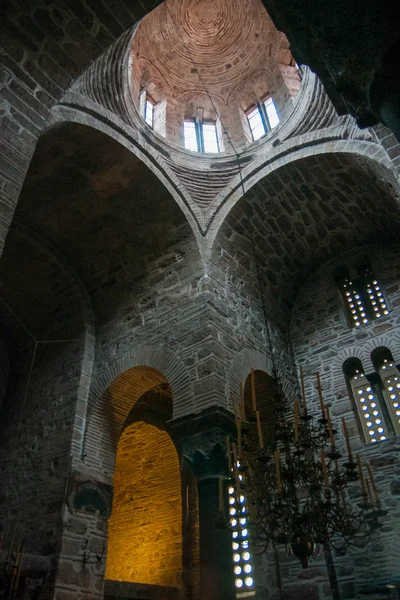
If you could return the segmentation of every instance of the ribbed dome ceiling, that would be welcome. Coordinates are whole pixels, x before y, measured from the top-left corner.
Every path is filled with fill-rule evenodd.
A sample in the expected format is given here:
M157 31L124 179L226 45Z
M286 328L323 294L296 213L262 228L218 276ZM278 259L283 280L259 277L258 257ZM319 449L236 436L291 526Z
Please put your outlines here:
M290 60L285 36L276 30L263 6L259 0L168 0L146 17L142 22L134 40L133 53L142 73L147 68L154 83L168 96L185 102L204 93L204 84L214 97L227 104L233 91L238 90L245 80L260 71L268 71L282 43Z

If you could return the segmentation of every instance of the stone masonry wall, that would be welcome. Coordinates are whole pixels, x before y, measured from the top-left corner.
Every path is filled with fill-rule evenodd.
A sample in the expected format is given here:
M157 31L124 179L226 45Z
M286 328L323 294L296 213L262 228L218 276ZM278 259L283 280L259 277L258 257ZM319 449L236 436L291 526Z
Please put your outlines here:
M28 1L6 0L1 6L0 34L2 45L0 55L0 142L1 154L0 177L0 249L2 249L23 181L39 135L46 126L51 108L60 98L73 81L124 32L160 3L158 0L116 0L111 7L102 1L76 0L67 3L59 1L49 4L41 0Z
M392 560L398 550L400 528L398 514L398 484L399 464L398 453L399 441L397 437L377 444L364 444L360 436L342 369L343 362L350 357L360 357L367 374L374 371L369 355L375 347L384 346L390 349L398 365L400 361L400 268L398 245L387 246L364 246L357 251L338 257L311 274L300 291L293 310L291 325L291 335L297 364L303 366L306 379L306 390L310 405L316 412L318 403L315 385L315 372L320 371L325 402L331 409L343 451L343 440L340 423L342 415L346 419L354 452L360 453L364 461L370 461L385 509L389 510L389 514L384 520L384 527L370 543L361 543L344 554L333 554L341 600L354 597L363 598L365 590L370 589L369 598L379 597L379 590L372 597L370 592L399 580L400 576L397 560ZM369 257L375 276L386 291L391 311L389 316L374 321L359 328L351 328L346 325L341 313L338 295L331 273L337 265L350 263L359 255ZM353 499L357 501L359 493L357 485L354 490Z
M13 526L16 525L17 536L24 535L27 552L55 557L60 550L62 526L62 510L66 480L69 474L72 449L81 447L86 397L86 376L90 374L90 343L91 323L87 321L79 283L51 249L22 228L13 227L1 260L2 278L1 328L6 332L11 361L10 379L0 416L0 527L5 533L5 544L9 544ZM52 569L44 597L50 597L54 573ZM25 258L19 263L21 252Z

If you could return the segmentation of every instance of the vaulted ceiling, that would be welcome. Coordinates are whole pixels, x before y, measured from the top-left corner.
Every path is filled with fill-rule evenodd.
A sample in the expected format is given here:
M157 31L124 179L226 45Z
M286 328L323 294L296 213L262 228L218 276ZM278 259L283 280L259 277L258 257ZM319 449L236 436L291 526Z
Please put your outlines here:
M249 260L254 262L254 249L262 269L261 276L266 300L285 318L290 310L297 291L312 270L329 258L362 244L377 242L384 243L397 240L400 221L400 209L395 188L368 164L362 164L354 156L343 154L329 154L313 156L296 161L280 168L257 183L231 210L217 237L214 252L214 261L223 267L224 260L228 260L234 271L247 277L249 273Z
M195 239L186 219L175 201L161 182L145 165L128 150L104 134L85 126L67 125L51 131L40 139L23 188L16 212L16 220L32 228L57 248L78 273L90 295L98 324L111 319L118 309L130 303L132 296L139 297L148 293L144 282L149 275L150 266L160 270L176 263L177 255L183 258L194 249L189 245Z

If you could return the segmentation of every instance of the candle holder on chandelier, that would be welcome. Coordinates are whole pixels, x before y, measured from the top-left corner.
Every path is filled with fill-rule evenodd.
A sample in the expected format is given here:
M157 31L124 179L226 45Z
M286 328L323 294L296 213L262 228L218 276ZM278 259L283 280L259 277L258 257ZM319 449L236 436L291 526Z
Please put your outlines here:
M239 408L233 403L237 430L237 446L227 438L229 489L229 519L225 516L220 504L219 526L229 526L237 542L241 542L236 515L245 502L249 526L246 530L246 546L250 542L254 553L264 553L270 547L284 546L287 552L298 557L303 568L308 566L309 559L328 543L336 549L352 545L360 538L368 538L382 527L381 518L388 513L382 508L377 487L369 463L365 474L360 455L353 456L346 422L342 418L342 425L347 451L345 457L338 449L336 441L337 432L332 421L329 407L324 404L319 373L316 377L321 415L313 415L308 410L305 393L303 369L300 369L301 399L294 400L293 421L288 418L288 405L278 379L275 401L277 409L277 418L271 440L264 435L262 417L257 407L253 369L251 375L252 411L246 417L242 385ZM353 499L358 495L356 502L349 502L349 490Z

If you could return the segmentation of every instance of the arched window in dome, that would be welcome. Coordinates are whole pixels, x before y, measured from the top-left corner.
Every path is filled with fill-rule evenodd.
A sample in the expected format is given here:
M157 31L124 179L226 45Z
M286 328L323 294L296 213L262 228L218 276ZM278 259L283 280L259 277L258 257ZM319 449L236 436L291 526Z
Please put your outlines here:
M375 373L367 376L360 360L356 358L348 358L343 365L343 371L350 389L360 428L365 442L370 443L385 441L391 432L390 423L388 419L384 400L381 393L380 383Z
M161 98L154 85L148 83L147 87L142 89L140 93L139 106L140 114L147 125L157 133L165 137L166 135L166 101ZM152 88L153 92L151 94L148 88Z
M333 274L336 283L350 323L353 327L359 327L367 324L376 319L381 318L389 314L388 302L383 291L382 287L372 271L372 268L368 260L363 258L361 261L352 265L348 268L344 266L338 267Z
M279 124L279 116L273 100L271 96L268 95L247 110L246 113L253 140L256 141L274 128Z
M147 124L152 128L154 127L154 113L155 103L153 99L149 96L147 94L146 97L144 109L144 118Z
M194 118L185 118L184 123L184 137L185 149L196 152L207 153L218 153L222 151L221 144L222 138L218 121L217 119L206 118L204 114L204 109L198 108Z

